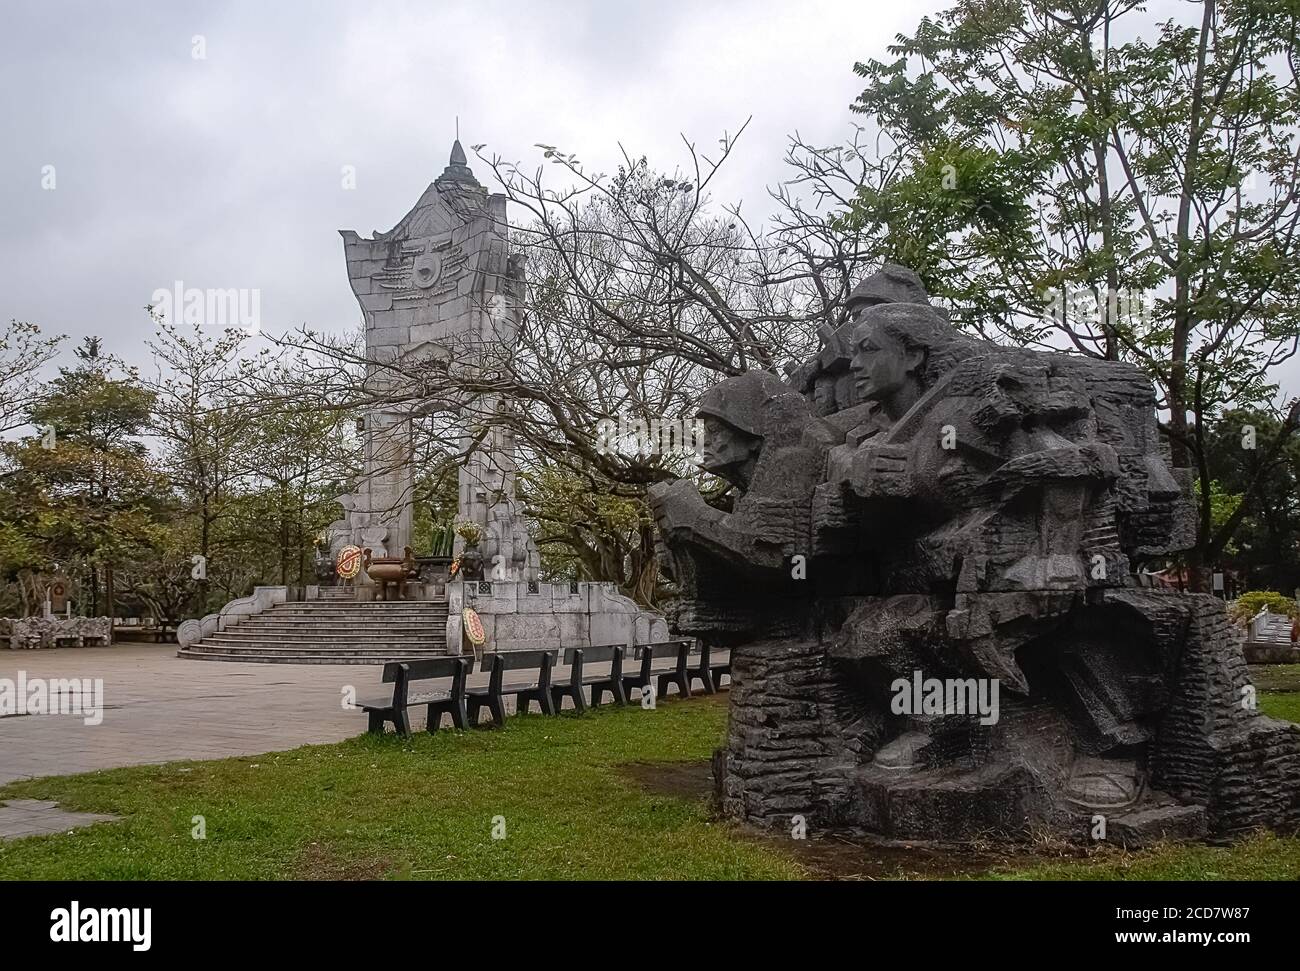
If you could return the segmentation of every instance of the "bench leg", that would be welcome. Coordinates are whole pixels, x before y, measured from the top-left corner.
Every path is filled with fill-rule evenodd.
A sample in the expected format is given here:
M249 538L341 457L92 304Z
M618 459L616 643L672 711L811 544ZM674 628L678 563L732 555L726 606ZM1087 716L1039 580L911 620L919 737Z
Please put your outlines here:
M585 700L582 686L579 685L569 693L573 699L575 712L581 713L585 713L587 706ZM557 705L557 709L561 706Z
M518 694L516 697L516 714L519 715L529 713L531 706L531 698L524 694ZM544 707L539 700L539 707L542 707L544 713Z
M560 705L557 705L555 699L550 691L539 693L538 702L541 710L543 714L552 716L556 714Z
M479 725L480 715L482 704L477 698L466 702L467 725L471 727Z
M701 682L704 692L710 695L716 693L717 689L713 681L711 673L708 669L704 669L695 673L695 677Z
M466 705L463 699L453 703L453 707L451 712L453 723L457 729L466 730L470 727L470 723Z
M443 713L441 709L430 703L427 710L426 725L426 732L435 733L440 729Z
M409 736L410 732L410 725L407 709L403 709L394 712L394 722L397 732L403 736Z
M506 721L506 713L504 705L504 699L498 696L489 700L488 704L495 724L499 726L504 726Z
M368 711L368 732L372 734L383 735L385 730L385 719L382 712L376 711Z

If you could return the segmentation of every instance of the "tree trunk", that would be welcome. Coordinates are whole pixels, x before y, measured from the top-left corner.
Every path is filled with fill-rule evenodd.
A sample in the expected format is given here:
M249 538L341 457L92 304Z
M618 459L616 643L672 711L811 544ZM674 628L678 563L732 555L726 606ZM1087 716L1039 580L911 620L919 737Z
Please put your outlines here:
M208 594L208 583L206 571L210 545L211 519L211 498L208 492L204 491L202 498L200 552L205 571L202 579L198 580L198 614L206 613Z

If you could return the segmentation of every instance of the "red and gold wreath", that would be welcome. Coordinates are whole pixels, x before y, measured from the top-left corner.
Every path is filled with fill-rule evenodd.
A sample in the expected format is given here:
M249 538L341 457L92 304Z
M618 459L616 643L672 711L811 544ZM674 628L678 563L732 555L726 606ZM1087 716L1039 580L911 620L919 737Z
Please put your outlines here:
M465 607L463 613L464 629L467 637L474 646L479 646L483 644L486 638L484 627L476 611L471 608Z

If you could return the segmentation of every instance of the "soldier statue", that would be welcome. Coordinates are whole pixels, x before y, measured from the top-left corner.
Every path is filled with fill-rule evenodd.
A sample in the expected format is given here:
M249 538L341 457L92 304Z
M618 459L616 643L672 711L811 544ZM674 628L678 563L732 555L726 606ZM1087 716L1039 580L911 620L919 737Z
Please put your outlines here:
M1144 587L1138 568L1194 544L1189 472L1171 469L1158 432L1152 383L1134 366L1070 354L999 346L958 332L909 270L889 265L853 292L845 325L826 335L820 356L793 371L788 382L762 371L723 380L705 395L698 412L705 422L704 468L728 482L735 495L729 511L713 506L687 481L657 486L650 492L667 566L680 586L679 631L731 647L734 681L727 744L714 762L723 810L752 822L785 826L792 816L902 839L1024 838L1041 830L1086 840L1100 812L1121 842L1218 835L1260 825L1283 827L1300 823L1300 728L1256 714L1241 647L1217 599ZM923 684L950 688L941 706L911 704ZM979 693L991 710L956 703Z

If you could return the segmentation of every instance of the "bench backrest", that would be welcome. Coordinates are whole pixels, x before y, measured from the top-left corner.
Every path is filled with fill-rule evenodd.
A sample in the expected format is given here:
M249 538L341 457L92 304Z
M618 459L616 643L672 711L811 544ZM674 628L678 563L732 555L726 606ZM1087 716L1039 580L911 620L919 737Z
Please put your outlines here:
M636 645L635 650L635 657L639 660L643 659L648 651L651 658L678 657L682 645L689 645L691 641L683 640L676 640L643 645Z
M505 671L527 668L536 670L538 674L538 684L545 690L549 689L552 668L558 655L558 650L530 650L517 651L491 652L484 654L480 670L490 672L488 691L493 695L499 694L503 687Z
M662 658L674 658L678 672L684 670L691 641L687 640L669 641L635 646L635 656L641 661L637 677L643 683L647 683L654 672L653 661ZM657 670L662 673L662 668Z
M564 663L567 667L573 665L578 651L581 650L584 664L602 663L613 660L616 652L620 651L626 652L626 645L594 645L589 647L564 649Z
M407 669L407 681L455 677L460 664L467 664L465 675L472 674L475 660L473 655L426 659L418 659L389 662L384 665L382 673L382 683L392 683L396 681L403 665Z
M554 650L535 650L490 652L484 655L483 666L480 670L493 670L488 665L495 664L499 670L504 671L528 668L537 669L542 667L544 655L550 655L553 664L559 651Z

